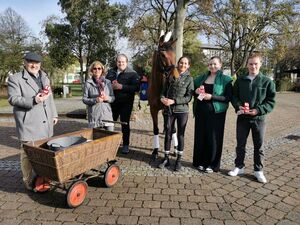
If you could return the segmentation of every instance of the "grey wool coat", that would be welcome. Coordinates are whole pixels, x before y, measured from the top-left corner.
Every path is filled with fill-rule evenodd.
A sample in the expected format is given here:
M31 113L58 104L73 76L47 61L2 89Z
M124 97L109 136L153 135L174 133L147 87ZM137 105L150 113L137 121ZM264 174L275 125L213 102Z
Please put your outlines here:
M113 121L112 112L111 106L110 105L115 99L114 93L112 87L110 80L106 79L105 78L104 85L104 91L107 96L109 96L108 101L99 103L96 102L96 98L98 97L100 92L98 84L96 84L92 78L91 78L86 81L84 88L83 99L83 103L87 105L88 117L88 125L90 128L108 126L112 126L115 124L111 123L103 123L102 120L104 120Z
M38 86L26 69L18 73L9 76L8 83L8 102L13 106L13 110L16 126L17 133L19 140L24 141L34 141L50 137L53 135L53 118L58 117L57 111L54 102L52 93L43 103L35 103L35 97L40 91ZM40 73L41 79L43 86L49 85L50 87L50 82L47 76L43 71L39 71Z

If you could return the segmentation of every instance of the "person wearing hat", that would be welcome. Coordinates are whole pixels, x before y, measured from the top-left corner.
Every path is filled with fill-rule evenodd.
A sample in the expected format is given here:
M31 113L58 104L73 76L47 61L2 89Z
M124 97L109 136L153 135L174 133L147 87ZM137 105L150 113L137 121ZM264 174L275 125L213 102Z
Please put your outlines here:
M24 56L24 69L17 73L9 76L8 83L8 102L13 106L13 110L16 126L17 135L20 142L21 150L20 160L23 177L23 181L26 189L32 190L32 182L33 176L32 167L24 150L23 149L23 144L29 142L50 137L53 135L53 127L58 121L58 116L53 97L50 87L50 81L45 72L41 70L42 57L36 53L30 52Z

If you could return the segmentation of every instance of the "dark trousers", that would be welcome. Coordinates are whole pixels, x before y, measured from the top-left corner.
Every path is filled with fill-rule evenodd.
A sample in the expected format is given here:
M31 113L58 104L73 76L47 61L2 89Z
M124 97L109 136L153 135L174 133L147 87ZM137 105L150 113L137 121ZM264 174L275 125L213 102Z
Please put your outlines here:
M195 115L195 130L194 143L193 164L195 167L202 166L205 168L209 167L216 172L220 170L221 158L222 154L224 133L224 128L226 116L226 112L218 113L211 113L213 112L204 113L198 110L199 113Z
M164 143L165 147L165 154L169 154L171 146L172 134L174 132L172 132L174 129L176 119L177 121L177 130L178 146L177 148L178 152L176 152L180 155L182 155L184 147L184 135L188 118L188 113L173 113L169 115L167 115L166 120L166 124L165 139Z
M120 122L125 122L128 124L126 125L121 124L122 128L123 140L123 145L129 145L130 135L130 118L133 106L133 102L129 102L125 103L122 103L112 104L113 120L116 121L117 121L120 116Z
M241 118L237 118L236 135L237 144L236 149L236 153L235 166L239 168L241 168L245 166L244 162L246 151L246 145L250 130L251 130L254 148L254 171L261 171L263 168L264 153L263 148L263 143L265 131L265 121L263 120L253 120Z

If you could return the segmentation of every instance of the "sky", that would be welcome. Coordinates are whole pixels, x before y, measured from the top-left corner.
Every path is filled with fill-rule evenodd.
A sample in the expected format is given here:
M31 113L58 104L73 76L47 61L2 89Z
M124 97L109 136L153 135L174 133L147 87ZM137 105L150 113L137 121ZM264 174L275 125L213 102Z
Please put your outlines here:
M53 15L59 16L60 18L64 18L60 8L58 4L58 0L0 0L0 13L4 13L2 12L9 7L10 7L20 15L24 19L28 26L32 31L34 36L38 37L41 30L43 20L45 20L48 16ZM128 0L109 0L110 3L121 2L121 3L128 2Z

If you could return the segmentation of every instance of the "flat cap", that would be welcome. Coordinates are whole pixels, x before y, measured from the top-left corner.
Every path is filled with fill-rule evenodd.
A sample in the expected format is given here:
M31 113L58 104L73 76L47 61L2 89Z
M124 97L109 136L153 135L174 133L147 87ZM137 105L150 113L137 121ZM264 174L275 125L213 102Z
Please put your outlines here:
M42 62L42 56L36 53L32 52L28 52L27 54L26 52L24 59L28 61Z

